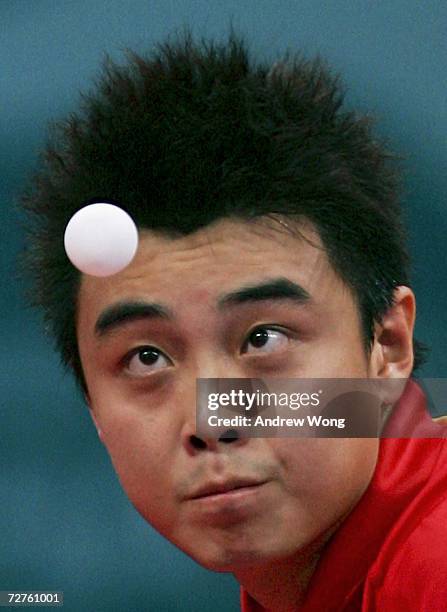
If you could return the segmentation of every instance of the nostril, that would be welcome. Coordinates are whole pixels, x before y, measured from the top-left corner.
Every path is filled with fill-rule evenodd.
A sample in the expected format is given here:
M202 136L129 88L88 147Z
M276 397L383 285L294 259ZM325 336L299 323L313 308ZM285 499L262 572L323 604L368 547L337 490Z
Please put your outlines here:
M206 443L200 438L194 435L191 435L190 438L191 445L196 449L205 449L206 447Z
M234 429L229 429L223 434L219 437L219 441L227 443L230 443L239 439L239 437L238 432Z

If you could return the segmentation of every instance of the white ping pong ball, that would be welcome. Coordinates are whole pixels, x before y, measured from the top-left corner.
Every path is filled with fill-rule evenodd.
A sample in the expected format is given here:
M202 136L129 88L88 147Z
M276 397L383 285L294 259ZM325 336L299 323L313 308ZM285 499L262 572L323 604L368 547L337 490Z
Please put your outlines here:
M72 216L65 230L64 239L65 251L72 264L82 272L91 276L105 277L118 273L130 264L138 248L138 230L132 218L120 207L107 203L95 203L83 207Z

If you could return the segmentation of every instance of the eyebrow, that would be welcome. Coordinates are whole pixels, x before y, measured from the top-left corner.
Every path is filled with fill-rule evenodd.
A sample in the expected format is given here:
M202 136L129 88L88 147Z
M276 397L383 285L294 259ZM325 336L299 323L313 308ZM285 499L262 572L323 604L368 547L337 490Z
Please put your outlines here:
M95 327L95 333L98 337L102 337L108 334L114 329L130 322L145 319L163 319L170 320L174 318L169 308L159 304L136 301L123 301L114 304L108 307L101 313L96 322Z
M217 302L220 309L226 306L230 306L242 304L248 302L254 302L268 300L292 300L297 303L303 304L311 300L310 294L302 287L298 284L284 277L281 277L266 281L260 284L245 286L235 291L220 297Z
M291 300L296 303L303 304L311 300L310 294L298 284L284 277L280 277L257 284L245 286L218 298L217 305L220 310L233 306L247 303L271 300ZM109 334L112 330L133 321L144 319L171 320L175 318L173 312L166 305L139 301L121 301L106 308L97 319L95 326L95 336L102 337Z

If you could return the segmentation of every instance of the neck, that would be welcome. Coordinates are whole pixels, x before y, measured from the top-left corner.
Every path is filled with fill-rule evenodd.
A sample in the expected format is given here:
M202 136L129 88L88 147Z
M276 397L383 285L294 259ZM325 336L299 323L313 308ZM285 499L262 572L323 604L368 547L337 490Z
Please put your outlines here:
M331 536L339 526L339 522L306 547L289 557L251 566L234 572L235 578L257 603L261 605L266 612L296 612L303 603L309 583L326 544Z

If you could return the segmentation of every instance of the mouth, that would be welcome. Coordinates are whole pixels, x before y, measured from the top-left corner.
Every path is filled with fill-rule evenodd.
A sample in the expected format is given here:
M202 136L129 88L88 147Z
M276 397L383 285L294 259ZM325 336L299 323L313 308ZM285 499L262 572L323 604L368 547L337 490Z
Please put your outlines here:
M215 497L225 495L233 494L237 492L242 493L258 487L265 483L266 481L247 479L236 479L220 482L210 482L197 489L188 499L193 500Z
M257 520L266 510L272 502L272 491L269 480L239 479L232 480L208 482L194 491L192 495L186 498L188 511L192 513L190 520L199 524L202 528L207 525L220 529L237 529L251 521Z

